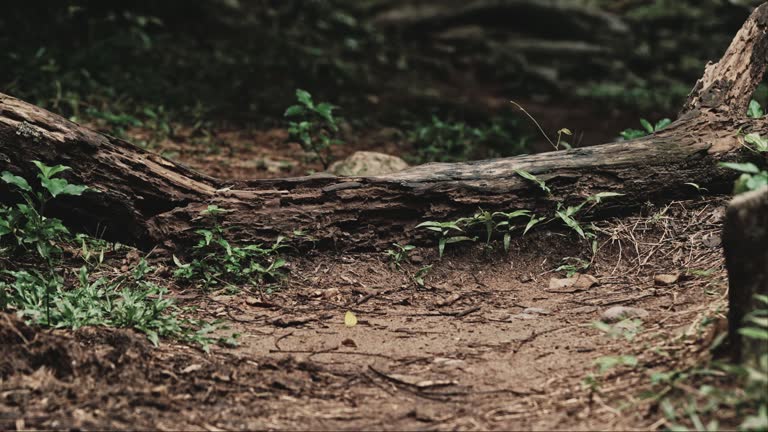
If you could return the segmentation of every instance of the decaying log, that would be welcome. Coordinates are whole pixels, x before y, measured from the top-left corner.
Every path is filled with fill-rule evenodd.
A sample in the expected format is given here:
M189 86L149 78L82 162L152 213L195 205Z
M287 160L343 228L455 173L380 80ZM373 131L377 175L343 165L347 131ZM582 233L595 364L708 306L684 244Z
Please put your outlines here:
M768 295L768 187L761 190L745 193L734 198L728 208L724 225L723 242L729 281L729 339L733 353L737 359L749 363L756 364L759 356L768 353L768 341L744 338L737 331L745 325L744 318L751 312L757 309L767 309L768 305L755 299L755 294Z
M679 119L662 132L633 141L521 157L453 164L427 164L389 176L344 178L326 176L234 182L208 177L116 138L97 133L20 100L0 94L0 168L31 179L36 175L31 159L73 167L66 175L73 182L88 185L94 190L77 199L58 203L58 214L69 224L107 238L146 247L161 244L171 247L187 244L201 221L200 212L212 203L230 211L222 219L234 239L253 241L271 241L278 235L302 230L316 240L316 247L377 248L394 241L411 240L416 236L415 225L422 220L445 220L470 214L479 208L490 210L528 209L550 213L556 201L574 203L593 193L609 191L625 194L600 207L601 211L630 210L648 201L664 201L695 196L699 191L684 183L696 183L714 193L729 191L733 172L718 167L719 161L735 159L740 149L739 132L756 132L768 136L768 120L746 118L746 105L765 68L768 6L757 8L735 39L722 61L709 67L691 95ZM547 197L537 186L517 175L515 170L526 170L546 181L553 194ZM4 200L10 199L8 193L0 193Z

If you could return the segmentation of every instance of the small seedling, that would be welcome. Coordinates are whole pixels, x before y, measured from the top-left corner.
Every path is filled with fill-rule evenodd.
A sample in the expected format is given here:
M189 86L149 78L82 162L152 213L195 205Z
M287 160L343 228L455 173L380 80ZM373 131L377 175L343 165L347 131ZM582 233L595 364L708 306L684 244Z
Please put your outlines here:
M397 269L401 268L403 262L408 260L408 256L410 252L416 248L412 245L402 245L398 243L393 243L393 249L388 249L386 252L387 256L390 258L392 266Z
M419 287L424 288L425 286L425 278L432 269L433 265L427 265L429 266L424 266L420 268L416 272L416 273L411 276L412 281Z
M446 244L450 244L467 241L475 241L475 239L464 235L451 235L452 232L464 233L464 230L458 225L461 220L458 221L446 222L426 221L416 226L416 228L424 228L431 231L439 233L438 248L440 259L443 256Z
M578 273L583 273L590 268L592 262L576 257L567 257L563 259L563 264L556 268L555 271L566 271L566 277L569 278L573 276Z
M637 366L638 362L637 357L629 355L622 356L607 356L601 357L595 360L594 363L598 368L598 373L603 374L608 371L618 366L628 366L633 368Z
M744 192L756 190L768 185L768 171L760 169L754 164L750 162L743 163L721 162L719 166L731 169L742 173L739 178L735 181L734 190L734 194L739 194Z
M510 212L496 212L492 214L493 218L499 218L503 220L497 222L494 228L495 230L504 232L503 240L504 250L508 253L510 246L512 230L517 226L513 223L517 218L525 217L529 218L528 224L525 227L523 235L531 228L545 218L542 218L537 221L534 215L528 210L517 210Z
M755 119L763 117L765 114L763 109L758 101L752 99L749 104L747 113L748 117Z
M222 284L229 286L248 283L261 287L267 282L277 282L281 276L281 270L286 266L286 261L279 256L279 251L286 246L282 243L285 237L279 236L272 245L252 244L241 246L231 244L227 239L225 231L218 217L228 211L215 206L210 206L201 212L202 216L213 220L211 229L200 229L195 232L201 237L197 244L193 247L190 255L191 261L185 264L175 256L173 258L177 268L173 275L179 279L190 281L201 281L203 289L209 289Z
M539 186L542 190L548 194L551 194L551 189L547 186L545 182L534 175L524 170L514 170L515 173L528 180L533 182Z
M654 133L664 129L672 123L670 119L667 118L660 120L654 125L645 119L639 119L643 129L627 129L621 132L620 136L623 140L627 141L643 137Z
M333 114L333 110L338 108L326 102L318 103L314 102L310 93L304 90L296 89L296 96L298 104L288 107L284 114L285 117L298 118L298 121L290 121L288 130L291 138L298 140L305 152L310 153L319 160L326 170L330 164L332 155L332 147L343 143L338 139L339 129L336 119Z

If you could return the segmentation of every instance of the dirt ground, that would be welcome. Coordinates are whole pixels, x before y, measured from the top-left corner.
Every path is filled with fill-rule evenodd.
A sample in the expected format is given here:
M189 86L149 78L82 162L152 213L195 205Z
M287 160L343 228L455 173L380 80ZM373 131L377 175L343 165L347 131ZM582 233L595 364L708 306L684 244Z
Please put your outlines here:
M649 372L670 370L706 352L725 306L725 276L719 238L725 200L672 203L663 207L648 206L641 215L598 223L600 249L588 273L596 278L593 286L553 288L549 280L564 278L563 272L552 272L566 256L590 257L588 246L564 232L543 229L513 241L510 252L484 250L480 245L452 246L440 261L434 248L418 248L407 271L433 263L424 288L417 287L400 271L393 269L383 253L348 254L320 252L290 257L290 276L281 290L270 295L244 289L236 295L205 294L192 290L175 292L181 304L197 306L200 317L226 319L241 337L236 348L214 347L210 356L196 348L166 341L155 349L143 335L132 331L86 328L75 331L31 329L10 315L0 315L0 428L214 430L242 429L341 430L594 430L659 429L667 426L655 402L639 398L649 386ZM635 339L613 338L593 326L607 308L620 305L641 308L648 312ZM638 367L617 367L599 376L593 363L598 357L637 355ZM345 311L354 311L359 321L355 327L344 326ZM681 275L668 286L654 280L657 275ZM585 385L587 375L596 374L599 386Z

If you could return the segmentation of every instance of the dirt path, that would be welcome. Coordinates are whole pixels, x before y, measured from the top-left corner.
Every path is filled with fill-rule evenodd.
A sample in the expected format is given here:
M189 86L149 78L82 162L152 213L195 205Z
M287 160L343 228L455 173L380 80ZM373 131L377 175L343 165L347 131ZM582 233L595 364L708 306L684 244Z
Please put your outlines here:
M219 430L223 429L402 430L619 429L664 426L652 403L638 400L639 393L649 385L648 372L670 369L679 362L683 352L702 350L709 332L701 317L716 317L723 301L724 276L719 241L723 202L674 203L665 209L651 209L646 216L601 224L600 251L589 273L599 282L591 287L550 289L550 279L565 276L550 271L568 256L588 257L588 248L563 233L542 231L513 242L509 255L497 250L487 255L480 246L456 247L439 262L434 251L418 249L418 264L405 266L410 271L427 263L435 265L423 289L389 266L383 254L321 255L291 259L291 279L283 291L270 295L179 296L199 307L202 315L230 320L241 337L237 349L214 348L212 356L183 345L165 344L155 350L141 335L128 331L85 329L74 332L32 330L9 316L0 316L0 337L6 354L0 364L0 426L4 428L141 428ZM618 305L638 307L649 311L635 339L612 338L593 326L605 309ZM598 356L633 355L640 359L636 368L620 367L605 373L592 388L583 383ZM667 287L654 282L656 274L688 273ZM344 326L344 313L351 309L360 321L353 327ZM700 334L699 343L692 345L680 338L685 334Z

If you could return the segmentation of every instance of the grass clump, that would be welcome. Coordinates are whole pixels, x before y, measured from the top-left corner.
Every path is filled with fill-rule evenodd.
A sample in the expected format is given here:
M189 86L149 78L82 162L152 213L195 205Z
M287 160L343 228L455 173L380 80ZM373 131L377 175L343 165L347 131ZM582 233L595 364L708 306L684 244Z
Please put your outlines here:
M272 291L275 283L279 281L282 275L282 269L288 264L279 255L280 250L286 247L283 236L278 237L272 245L252 244L244 246L233 245L226 239L225 230L221 224L220 218L227 210L212 205L202 212L203 217L212 219L212 229L200 229L195 232L201 237L193 248L187 263L174 256L177 267L174 273L175 277L184 281L198 281L204 290L208 290L218 287L226 287L232 289L237 285L248 284L261 288L266 286L268 292Z
M85 326L101 326L133 328L144 333L153 344L158 345L161 336L200 344L206 350L216 339L208 334L217 328L217 324L183 318L182 312L167 295L167 289L150 281L149 276L154 270L143 258L131 271L116 277L95 277L94 273L103 262L104 250L100 251L96 260L83 239L83 255L86 263L71 275L63 259L64 248L74 244L74 237L59 219L46 217L43 212L49 202L60 197L78 196L89 191L86 187L72 184L58 175L70 169L63 165L49 166L35 160L40 188L33 188L28 181L7 171L2 173L2 181L11 187L23 201L13 206L0 206L0 248L6 256L15 258L24 265L7 265L0 269L0 310L14 312L26 320L45 327L76 329Z

